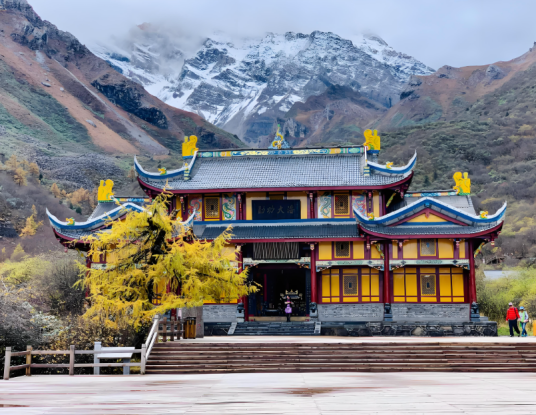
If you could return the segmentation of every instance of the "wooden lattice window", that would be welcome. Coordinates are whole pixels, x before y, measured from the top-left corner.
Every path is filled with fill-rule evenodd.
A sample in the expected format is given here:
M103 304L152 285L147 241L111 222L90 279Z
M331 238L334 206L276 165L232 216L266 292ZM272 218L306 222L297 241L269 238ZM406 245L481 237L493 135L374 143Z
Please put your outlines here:
M357 275L344 275L343 278L343 291L344 295L358 295Z
M436 276L435 274L433 275L421 275L421 295L436 295Z
M335 242L335 257L338 258L349 258L350 256L350 242L342 242L338 241L340 242Z
M220 198L218 197L209 197L205 198L205 217L209 219L218 219L220 216Z
M436 256L436 240L434 239L422 239L424 240L420 240L420 255L423 256Z
M349 215L350 211L349 209L350 205L349 200L349 195L335 195L334 200L335 207L334 212L335 216L345 215Z

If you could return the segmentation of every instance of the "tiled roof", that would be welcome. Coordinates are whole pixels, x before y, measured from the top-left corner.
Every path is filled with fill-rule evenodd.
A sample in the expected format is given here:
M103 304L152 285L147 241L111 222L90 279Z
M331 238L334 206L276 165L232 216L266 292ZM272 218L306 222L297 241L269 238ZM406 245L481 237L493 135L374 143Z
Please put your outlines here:
M300 221L292 222L268 224L269 223L233 224L231 239L238 240L273 239L300 239L309 238L313 239L336 238L358 238L357 225L354 219L342 221L308 221L304 223L300 223ZM212 240L219 236L222 232L226 230L227 225L221 224L210 225L205 222L195 222L193 228L196 238Z
M407 205L380 217L370 219L354 208L354 213L358 222L365 223L369 226L374 225L388 226L396 224L418 213L427 209L443 214L459 222L465 223L470 226L478 226L490 223L497 223L503 221L507 205L506 203L494 214L484 217L476 216L466 209L454 206L438 198L428 197L424 197L414 201L410 201ZM463 195L461 200L467 202L466 198ZM452 196L456 198L461 196Z
M442 202L458 209L471 215L476 215L476 213L472 201L471 197L468 195L456 195L454 196L450 195L448 196L427 196L433 199ZM393 205L389 212L393 212L404 207L412 204L423 198L415 199L417 198L406 198L401 201ZM432 191L428 193L433 194Z
M167 181L170 190L236 189L313 187L338 187L387 185L398 182L412 174L411 169L401 174L394 173L389 175L371 173L369 177L365 177L362 170L364 159L363 155L347 154L325 154L327 155L255 156L211 158L197 158L190 174L190 180L184 181L182 173L174 177L162 179L150 177L138 168L141 181L156 188L163 188Z
M88 218L87 221L91 221L91 220L103 215L117 208L117 204L112 202L108 202L104 203L98 203L97 207L95 209ZM141 207L145 204L142 202L128 202ZM124 205L123 202L122 205Z
M478 226L448 225L436 225L432 224L425 226L421 225L417 226L380 226L368 225L364 223L359 224L363 230L372 232L378 234L392 236L419 235L470 235L486 231L497 226L497 223L491 223L486 225Z

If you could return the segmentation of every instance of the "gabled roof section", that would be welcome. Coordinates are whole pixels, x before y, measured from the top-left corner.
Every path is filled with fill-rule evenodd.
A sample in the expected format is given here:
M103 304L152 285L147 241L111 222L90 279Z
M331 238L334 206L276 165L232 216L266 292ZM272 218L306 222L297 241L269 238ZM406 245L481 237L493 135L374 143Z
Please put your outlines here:
M47 210L46 210L51 226L57 230L63 229L74 230L93 230L101 227L110 220L115 220L126 214L127 212L132 210L140 212L144 210L143 206L130 202L118 205L107 203L104 205L112 205L105 208L112 207L112 208L99 215L91 214L87 221L70 224L68 221L61 221ZM99 210L104 208L99 203L94 213Z
M412 171L416 163L417 157L416 151L414 155L407 165L400 167L389 167L386 165L381 165L377 163L371 162L370 159L367 163L370 168L371 172L381 175L391 176L396 175L403 175L408 173Z
M196 151L190 161L190 163L186 163L182 168L170 171L163 174L160 172L156 173L147 171L142 168L138 161L136 156L134 156L134 160L135 168L138 173L140 177L156 180L166 180L175 178L179 177L183 177L185 171L190 170L193 166L196 160L198 152Z
M400 209L383 216L371 220L365 217L358 211L354 210L358 222L365 223L368 225L387 226L391 226L399 224L403 222L407 219L415 215L428 209L437 212L443 216L449 217L455 221L460 222L468 226L476 226L486 224L495 224L502 221L506 210L507 202L493 215L482 217L478 215L474 215L432 197L425 197L415 201Z
M70 224L68 221L61 221L47 210L47 214L52 227L58 237L67 240L80 240L96 234L98 232L109 227L110 221L114 221L119 219L131 211L143 212L145 209L142 205L131 202L127 202L119 205L112 203L100 203L89 217L87 221ZM185 221L179 223L184 227L188 228L192 227L196 213L195 210L190 217Z
M368 162L371 174L365 174L365 147L343 147L339 148L327 148L272 150L199 151L188 167L188 174L185 175L186 167L163 174L147 172L135 161L141 184L152 190L161 190L167 185L166 190L178 192L190 192L208 190L246 190L302 188L356 188L387 187L407 181L411 178L416 160L415 155L407 166L389 169L378 164Z

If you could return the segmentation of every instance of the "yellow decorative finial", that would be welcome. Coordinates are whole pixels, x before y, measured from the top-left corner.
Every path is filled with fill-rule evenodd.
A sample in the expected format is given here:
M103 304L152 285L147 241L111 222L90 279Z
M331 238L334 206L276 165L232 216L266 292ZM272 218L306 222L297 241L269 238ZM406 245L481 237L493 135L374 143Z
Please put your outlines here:
M488 216L488 211L481 211L480 214L480 218L482 219L486 219Z
M66 221L68 225L75 225L75 219L73 218L66 218Z
M363 145L367 147L368 150L375 150L379 151L381 149L380 140L380 136L377 135L377 130L371 131L373 130L368 129L364 131L365 140L366 140L364 144Z
M463 177L461 172L456 172L453 176L453 180L454 178L456 185L452 188L456 190L458 195L470 195L471 189L471 181L468 177L468 173L466 172L463 173Z
M112 201L114 196L113 189L114 183L113 181L108 179L109 180L103 181L105 180L101 180L100 185L98 189L98 200L99 202L104 201Z
M160 175L164 175L167 174L167 170L164 166L164 168L158 168L158 170L160 173Z
M393 163L394 162L387 162L386 164L386 168L388 169L392 169Z
M182 146L182 156L185 157L192 157L197 150L198 152L198 148L196 146L198 138L197 137L193 135L189 137L185 136L185 140Z
M374 220L375 218L374 213L368 213L367 216L368 216L368 220Z
M281 149L284 141L284 137L283 136L280 132L280 126L278 123L278 127L276 133L276 138L272 143L272 145L274 148Z

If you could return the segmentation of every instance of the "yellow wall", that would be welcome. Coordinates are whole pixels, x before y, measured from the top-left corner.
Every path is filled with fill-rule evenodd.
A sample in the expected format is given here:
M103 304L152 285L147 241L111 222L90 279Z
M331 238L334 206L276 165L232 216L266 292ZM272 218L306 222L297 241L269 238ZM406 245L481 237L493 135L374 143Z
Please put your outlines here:
M440 277L440 289L439 293L441 302L464 302L464 286L463 271L461 268L453 267L443 267L439 269Z
M247 193L246 196L246 220L252 220L252 205L251 201L254 200L266 200L266 193L264 192L258 192L256 193Z
M353 244L353 258L356 259L364 259L365 257L365 245L364 241L354 241Z
M442 218L432 214L429 214L427 218L425 214L422 214L409 220L406 222L447 222L446 220Z
M373 212L375 217L379 217L380 215L380 196L378 192L374 190L373 195Z
M304 192L288 192L287 195L287 200L300 200L301 215L301 219L306 219L308 218L307 205L307 194Z
M393 242L392 245L392 258L394 259L398 259L398 244L397 242Z
M454 258L454 243L452 240L444 239L438 239L438 244L439 258L446 258L450 259Z
M363 269L361 277L361 288L362 302L379 301L379 271L375 269L368 269L370 270Z
M416 268L402 268L393 271L393 288L394 302L417 302L417 281Z
M465 240L461 240L459 244L459 258L462 259L466 259L466 242Z
M412 240L403 243L403 258L406 259L415 259L419 256L417 256L418 250L418 241L416 240Z
M319 247L318 245L319 253L319 260L331 260L332 258L332 242L319 242Z
M338 270L334 270L334 275L331 275L331 270L329 269L322 272L322 302L340 302L339 278Z
M381 257L380 253L375 245L371 245L371 249L370 247L371 253L371 259L381 259ZM383 248L382 244L378 244L381 250Z
M380 299L380 274L378 270L366 267L335 269L330 269L322 271L322 284L321 301L325 303L356 303L360 301L359 292L361 292L361 302L378 302ZM341 292L341 282L344 287L347 278L352 278L355 277L356 282L361 286L360 291L358 286L355 294L344 294L344 289ZM359 283L359 273L362 275Z

